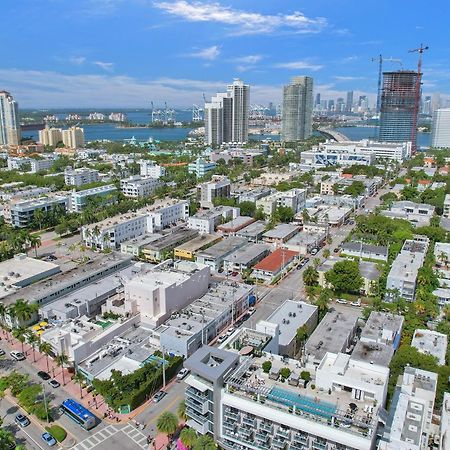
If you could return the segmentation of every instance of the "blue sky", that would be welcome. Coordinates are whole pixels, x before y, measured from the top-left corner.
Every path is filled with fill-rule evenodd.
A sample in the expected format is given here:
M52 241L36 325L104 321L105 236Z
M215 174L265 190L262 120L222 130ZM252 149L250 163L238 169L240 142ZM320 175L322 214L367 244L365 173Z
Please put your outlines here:
M402 60L404 68L416 68L418 55L407 52L423 42L431 47L424 57L424 94L439 92L445 97L450 93L450 35L449 31L450 1L433 0L426 3L415 0L220 0L214 1L164 0L1 0L2 22L0 29L0 89L10 90L22 107L145 107L152 99L156 105L166 101L173 106L187 106L193 103L201 103L203 92L208 97L220 90L236 76L251 84L252 103L279 102L282 86L294 75L314 76L316 92L321 92L323 98L335 98L350 90L374 96L376 90L377 66L371 59L379 54ZM400 63L386 62L385 69L399 69Z

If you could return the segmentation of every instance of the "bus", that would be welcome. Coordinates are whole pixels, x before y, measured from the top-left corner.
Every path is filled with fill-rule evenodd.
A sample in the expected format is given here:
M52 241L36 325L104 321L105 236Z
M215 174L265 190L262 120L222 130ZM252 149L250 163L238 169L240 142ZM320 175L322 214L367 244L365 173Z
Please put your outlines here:
M95 426L97 421L96 416L83 406L74 400L72 399L67 399L61 404L60 411L65 414L71 419L83 428L89 430Z

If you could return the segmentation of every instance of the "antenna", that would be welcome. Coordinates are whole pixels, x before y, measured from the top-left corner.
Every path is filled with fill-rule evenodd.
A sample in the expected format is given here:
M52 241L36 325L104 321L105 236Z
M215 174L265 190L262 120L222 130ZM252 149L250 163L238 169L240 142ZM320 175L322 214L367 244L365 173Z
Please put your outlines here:
M417 141L416 143L417 135L417 125L418 119L420 98L422 69L422 56L425 51L430 48L421 44L419 48L409 50L409 53L419 53L418 63L418 67L416 83L415 90L415 99L413 119L411 133L412 149L412 153L415 153L417 150Z

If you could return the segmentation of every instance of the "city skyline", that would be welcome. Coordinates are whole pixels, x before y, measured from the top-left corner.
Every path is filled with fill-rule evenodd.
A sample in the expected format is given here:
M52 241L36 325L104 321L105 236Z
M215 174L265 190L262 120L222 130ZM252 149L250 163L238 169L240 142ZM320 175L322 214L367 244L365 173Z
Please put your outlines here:
M282 87L293 76L312 76L315 80L315 93L320 92L323 98L345 98L347 91L354 90L354 96L367 95L372 105L376 96L377 64L371 60L381 54L388 58L402 58L404 69L416 69L417 55L407 52L423 42L431 47L424 59L424 96L440 91L444 100L450 94L448 56L445 40L438 36L438 30L445 26L441 5L429 5L426 15L421 16L403 0L393 5L387 1L361 8L355 0L339 5L323 0L314 3L287 1L282 5L267 1L242 3L235 1L206 2L202 1L84 0L74 4L67 2L38 2L26 0L18 7L14 1L7 0L2 9L12 19L4 23L0 35L5 42L13 33L17 35L13 46L3 46L1 50L0 88L9 91L23 108L102 107L147 107L152 99L156 104L166 101L178 108L202 102L202 93L210 97L232 78L241 77L252 86L252 103L281 102ZM385 70L398 70L400 65L387 61ZM27 26L34 17L40 17L39 26ZM50 50L43 51L43 42L51 41ZM41 14L44 3L51 6ZM401 12L402 22L396 19Z

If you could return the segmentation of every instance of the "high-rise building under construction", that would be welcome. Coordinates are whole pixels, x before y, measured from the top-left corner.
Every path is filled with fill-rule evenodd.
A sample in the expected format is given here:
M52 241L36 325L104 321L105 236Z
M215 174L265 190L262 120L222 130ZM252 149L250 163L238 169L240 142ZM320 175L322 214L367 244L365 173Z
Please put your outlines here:
M380 125L379 140L385 142L400 142L411 141L413 136L412 130L414 125L417 121L413 117L417 114L416 101L416 92L418 80L418 73L415 71L408 71L402 70L393 72L383 72L383 83L381 97ZM411 144L415 147L415 141Z

